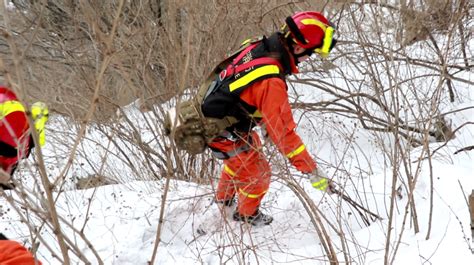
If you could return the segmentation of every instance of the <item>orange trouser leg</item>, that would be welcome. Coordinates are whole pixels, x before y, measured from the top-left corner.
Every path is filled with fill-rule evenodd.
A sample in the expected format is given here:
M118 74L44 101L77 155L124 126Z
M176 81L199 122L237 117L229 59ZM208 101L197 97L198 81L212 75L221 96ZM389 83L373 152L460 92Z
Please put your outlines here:
M259 152L261 144L257 134L253 134L252 149L224 161L224 169L218 187L217 198L230 198L236 191L238 194L238 212L242 215L248 216L254 214L257 210L263 198L269 187L271 172L270 167L263 154Z
M258 209L260 204L270 185L270 166L262 154L256 151L251 151L255 154L251 154L248 159L241 164L242 174L238 176L239 181L238 192L238 210L240 214L246 216L253 215Z
M233 177L233 176L230 175L226 169L225 167L223 171L222 170L221 176L219 180L216 192L216 199L219 201L223 201L231 199L237 191Z

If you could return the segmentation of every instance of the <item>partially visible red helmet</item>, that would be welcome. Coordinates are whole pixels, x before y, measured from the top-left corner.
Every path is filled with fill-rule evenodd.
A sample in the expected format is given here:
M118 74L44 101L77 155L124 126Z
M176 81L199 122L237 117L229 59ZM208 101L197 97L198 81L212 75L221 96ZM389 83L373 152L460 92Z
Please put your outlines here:
M4 101L13 100L17 100L17 96L9 89L8 88L1 85L0 86L0 103L3 103Z
M288 28L287 37L292 37L293 41L305 49L314 51L324 56L328 54L333 47L336 41L333 38L334 28L328 20L321 13L309 11L307 12L299 12L286 19L286 25Z
M13 147L17 149L21 146L27 146L23 144L28 141L29 134L28 133L29 127L26 115L24 106L18 101L17 97L14 92L7 88L0 85L0 141Z

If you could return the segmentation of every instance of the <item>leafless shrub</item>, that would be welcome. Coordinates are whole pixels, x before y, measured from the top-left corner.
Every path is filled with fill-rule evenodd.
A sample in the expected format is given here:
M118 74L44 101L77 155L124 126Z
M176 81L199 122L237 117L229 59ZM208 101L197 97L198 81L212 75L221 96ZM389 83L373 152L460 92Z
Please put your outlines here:
M466 3L459 3L461 8L460 11L451 1L439 0L433 1L422 1L418 4L413 1L402 1L400 11L403 25L400 29L398 37L398 42L404 46L414 44L415 42L429 39L429 35L435 33L446 32L452 24L452 20L458 15L456 12L464 12L463 9Z
M245 5L235 1L66 1L59 3L52 1L15 1L9 10L1 7L0 70L6 83L10 84L26 103L34 99L45 100L60 117L51 117L55 138L47 140L52 147L45 155L37 149L34 157L38 167L30 167L30 173L41 177L27 187L20 185L13 195L2 193L31 231L31 243L39 242L63 265L79 259L86 264L104 262L84 232L87 217L80 225L57 213L55 198L74 185L73 177L106 176L116 182L125 183L134 180L164 180L165 185L159 187L163 195L154 249L150 256L152 261L160 250L159 246L170 179L177 179L206 184L215 180L220 163L207 156L188 156L178 152L160 130L164 112L182 97L190 96L215 64L247 37L278 30L283 18L295 10L324 8L338 27L340 41L331 60L315 61L306 65L308 75L291 79L291 85L304 84L325 94L319 101L302 103L296 100L293 105L305 117L311 118L308 128L335 150L344 150L330 158L318 157L319 164L327 167L341 187L360 203L385 213L391 223L398 208L396 199L402 186L407 195L405 220L419 229L414 192L423 161L431 162L433 151L429 147L430 141L449 141L460 127L451 129L448 115L456 111L445 112L446 101L463 100L455 95L457 86L474 84L459 74L472 69L472 56L466 47L473 34L463 29L473 21L467 19L468 1L451 1L447 4L427 1L405 1L399 6L373 1L338 1L334 3L302 1L252 1ZM268 153L278 173L275 180L290 186L312 222L310 230L321 242L326 256L318 258L334 264L340 262L335 252L342 252L346 263L364 263L364 251L361 246L355 254L348 251L348 241L358 241L348 228L355 213L348 212L340 198L315 204L283 161L272 148L268 147ZM374 142L383 152L391 172L389 190L382 192L387 199L387 207L376 205L370 177L375 172L370 163L371 156L355 145L355 137L360 131L372 133ZM257 256L257 244L246 245L237 234L225 234L234 241L235 259L245 262L251 254ZM388 225L385 264L393 263L403 234L393 235ZM408 153L416 146L424 148L418 161L412 161ZM96 260L87 260L79 246L84 243L92 252ZM331 135L318 134L324 126L331 129ZM417 54L416 47L424 48L427 53ZM351 120L351 128L343 123L342 119ZM52 238L57 241L57 246L48 245ZM223 249L217 249L224 263ZM95 198L92 194L86 212ZM338 135L343 141L337 142L333 135ZM357 166L344 164L352 160ZM356 220L363 227L362 218ZM413 20L413 14L422 21Z

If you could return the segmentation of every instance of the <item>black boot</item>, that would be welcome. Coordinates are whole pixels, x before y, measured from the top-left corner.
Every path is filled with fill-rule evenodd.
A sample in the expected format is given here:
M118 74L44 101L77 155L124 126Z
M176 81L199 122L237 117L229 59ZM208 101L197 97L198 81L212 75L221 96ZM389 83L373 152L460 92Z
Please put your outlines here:
M255 226L268 225L273 221L273 217L269 215L264 214L258 210L257 209L256 213L250 216L244 216L239 214L238 211L234 211L233 217L234 221L242 221L251 224Z

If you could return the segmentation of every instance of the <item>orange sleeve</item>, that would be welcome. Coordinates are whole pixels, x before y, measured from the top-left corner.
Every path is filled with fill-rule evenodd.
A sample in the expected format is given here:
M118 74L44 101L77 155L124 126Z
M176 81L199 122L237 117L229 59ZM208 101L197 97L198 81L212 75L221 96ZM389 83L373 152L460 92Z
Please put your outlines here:
M31 253L24 247L16 241L8 240L0 240L0 264L5 265L16 265L20 264L25 265L32 265L36 264L41 265L42 263L37 260L35 264L35 259Z
M264 124L269 135L272 140L276 145L281 153L285 155L298 170L304 173L309 173L316 169L316 164L310 155L298 134L295 131L296 125L293 118L290 105L288 100L288 96L285 82L281 79L276 77L265 79L256 83L241 93L241 98L248 103L256 107L262 115Z

